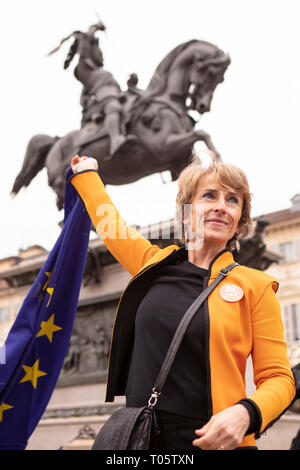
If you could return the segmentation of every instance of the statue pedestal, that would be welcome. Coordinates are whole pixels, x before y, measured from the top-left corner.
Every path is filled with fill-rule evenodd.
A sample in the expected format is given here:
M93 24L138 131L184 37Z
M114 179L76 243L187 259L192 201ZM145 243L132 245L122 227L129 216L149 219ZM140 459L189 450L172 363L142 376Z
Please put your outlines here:
M89 450L93 444L94 439L103 424L114 410L124 405L124 397L117 397L114 403L105 403L105 383L97 383L95 384L78 385L66 387L57 387L54 391L46 411L28 442L27 450ZM82 430L87 425L95 432L88 435L77 438Z

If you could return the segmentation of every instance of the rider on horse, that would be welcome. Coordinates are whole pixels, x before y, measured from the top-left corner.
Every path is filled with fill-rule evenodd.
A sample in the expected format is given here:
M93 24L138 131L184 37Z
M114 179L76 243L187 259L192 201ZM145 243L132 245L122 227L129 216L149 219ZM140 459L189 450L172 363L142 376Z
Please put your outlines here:
M83 110L82 127L89 123L93 122L97 124L102 121L105 128L110 138L110 156L113 156L118 151L122 151L125 145L131 144L137 140L134 136L125 136L125 129L121 130L120 120L121 121L122 106L120 100L122 96L122 92L119 85L110 72L103 69L103 56L97 39L94 34L99 30L105 31L104 23L100 22L89 28L87 33L77 31L74 33L76 46L71 47L68 57L65 63L66 69L76 52L79 54L79 60L74 72L75 77L83 84L83 89L80 100Z

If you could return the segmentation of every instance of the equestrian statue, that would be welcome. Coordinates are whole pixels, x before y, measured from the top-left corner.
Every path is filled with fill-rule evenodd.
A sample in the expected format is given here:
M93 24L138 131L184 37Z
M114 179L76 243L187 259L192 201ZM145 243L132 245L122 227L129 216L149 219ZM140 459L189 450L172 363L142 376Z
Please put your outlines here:
M104 184L117 185L128 184L148 175L169 170L174 182L178 177L180 172L193 156L193 146L196 141L202 141L220 157L208 133L201 129L197 129L194 114L198 116L210 111L212 98L217 85L223 81L226 70L230 63L230 57L213 44L199 40L190 40L175 47L160 63L145 90L138 88L138 78L136 73L131 74L127 82L127 89L122 91L119 84L111 73L103 68L104 61L97 34L106 30L104 24L100 21L89 27L87 32L76 31L61 41L60 45L48 54L55 53L66 40L74 38L63 67L67 69L74 58L79 57L73 74L83 85L80 101L82 108L82 118L80 128L72 131L61 137L39 134L32 137L28 144L22 168L13 185L12 193L17 194L22 187L27 187L38 172L46 167L49 185L57 194L57 206L59 210L63 209L66 172L74 155L90 155L97 159Z

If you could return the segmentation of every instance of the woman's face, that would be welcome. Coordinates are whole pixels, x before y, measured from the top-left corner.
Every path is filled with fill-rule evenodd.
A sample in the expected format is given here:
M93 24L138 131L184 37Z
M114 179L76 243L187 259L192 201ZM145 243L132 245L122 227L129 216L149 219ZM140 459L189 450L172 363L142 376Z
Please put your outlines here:
M213 172L202 177L198 185L197 192L192 202L192 231L198 235L200 229L200 238L204 239L204 243L206 242L215 243L221 249L225 248L227 243L234 235L238 230L238 226L241 216L243 204L243 197L242 192L229 187L223 188L218 185Z

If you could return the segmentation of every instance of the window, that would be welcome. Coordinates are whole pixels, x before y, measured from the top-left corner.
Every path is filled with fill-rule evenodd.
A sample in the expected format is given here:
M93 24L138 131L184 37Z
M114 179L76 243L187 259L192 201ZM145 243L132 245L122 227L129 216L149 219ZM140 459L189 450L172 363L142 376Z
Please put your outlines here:
M292 262L296 260L295 245L292 241L288 242L287 242L279 244L279 246L278 246L280 254L283 255L283 259L280 260L281 263L286 262Z
M300 304L290 304L283 307L283 318L285 330L285 337L287 344L292 344L296 342L300 341Z
M280 259L279 263L285 263L299 261L300 259L300 239L296 239L294 240L277 244L270 244L267 248L271 250L269 251L274 251L282 256L282 259Z
M289 307L291 307L292 325L292 329L293 341L298 341L300 338L300 333L299 322L300 324L299 317L300 314L299 309L300 305L298 304L293 304Z

